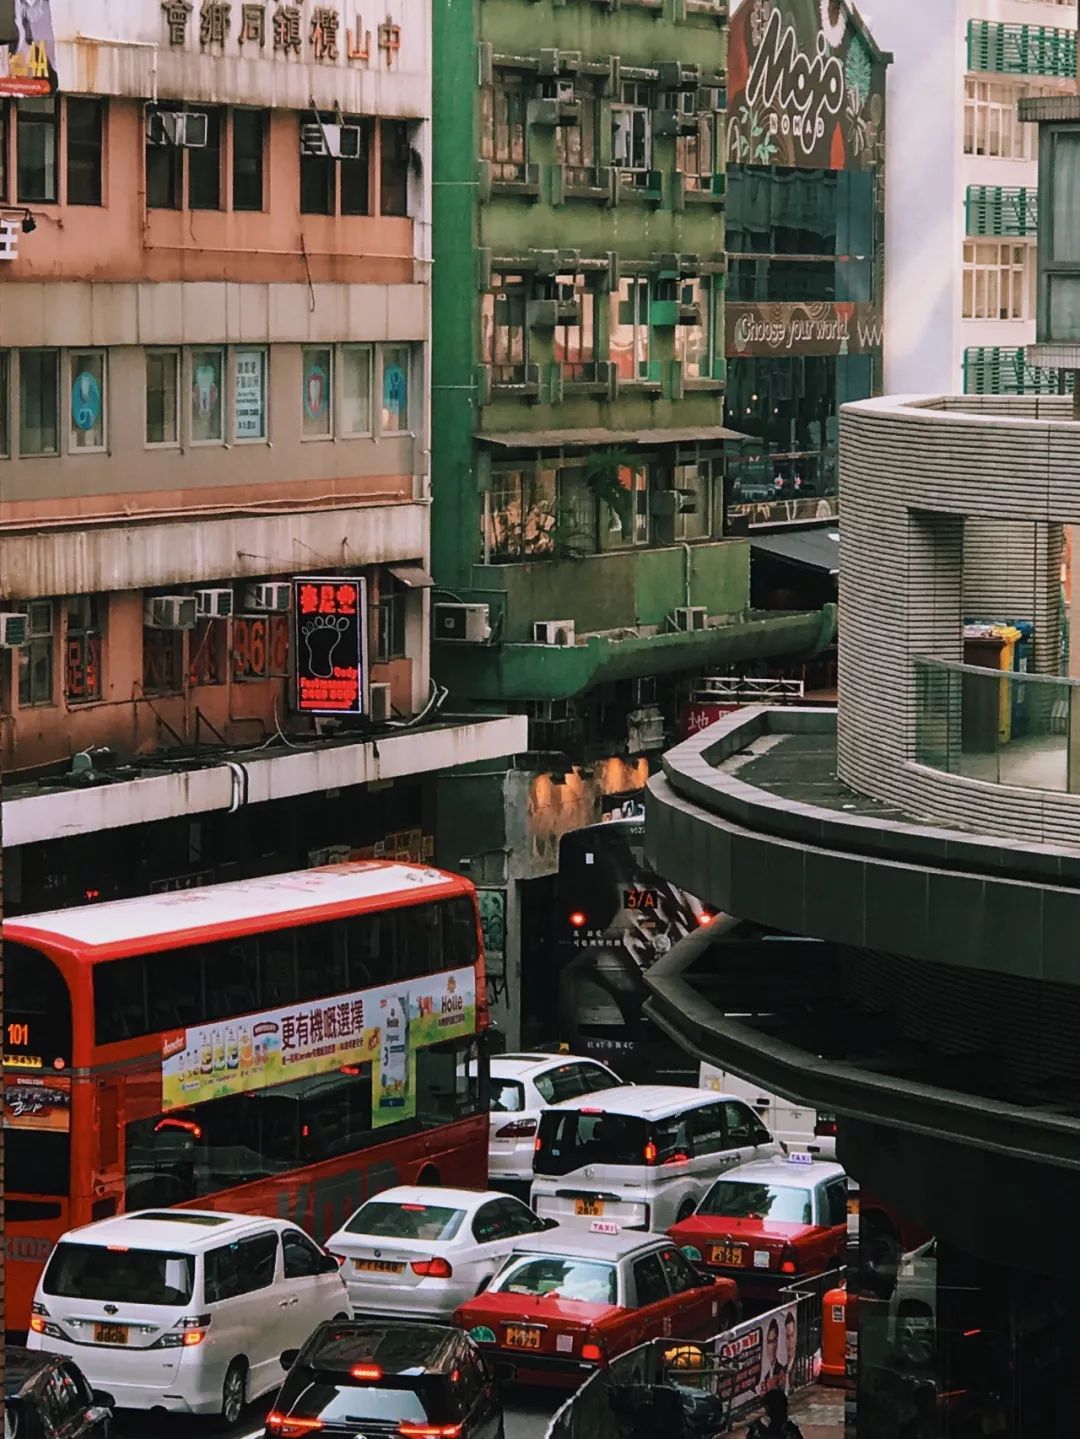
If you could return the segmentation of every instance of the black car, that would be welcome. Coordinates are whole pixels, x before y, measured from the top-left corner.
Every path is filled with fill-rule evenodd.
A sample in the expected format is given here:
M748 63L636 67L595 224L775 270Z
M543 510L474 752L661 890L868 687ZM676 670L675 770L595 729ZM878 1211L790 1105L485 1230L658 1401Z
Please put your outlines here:
M289 1371L266 1420L265 1439L308 1439L315 1430L320 1438L361 1433L368 1439L505 1439L503 1412L491 1368L464 1332L436 1324L401 1321L360 1320L319 1325L301 1350L284 1351L280 1363Z
M65 1358L17 1347L7 1347L6 1352L5 1391L5 1439L107 1439L111 1432L111 1410L97 1404L89 1384L75 1363Z

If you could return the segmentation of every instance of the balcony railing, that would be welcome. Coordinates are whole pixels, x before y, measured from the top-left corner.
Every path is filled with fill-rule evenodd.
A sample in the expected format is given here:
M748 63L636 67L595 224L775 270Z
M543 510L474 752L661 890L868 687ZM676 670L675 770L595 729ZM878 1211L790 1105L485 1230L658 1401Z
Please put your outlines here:
M968 347L964 353L964 394L1039 394L1054 395L1071 392L1073 387L1073 375L1069 372L1028 365L1023 347Z
M971 185L966 190L966 232L968 236L1027 237L1036 235L1038 226L1038 202L1036 189L1022 187L979 186Z
M968 779L1026 789L1080 793L1080 680L979 667L919 656L915 661L917 681L916 758L920 764Z
M1068 29L1021 24L1007 24L983 20L968 20L968 70L1046 76L1073 79L1076 75L1076 32Z

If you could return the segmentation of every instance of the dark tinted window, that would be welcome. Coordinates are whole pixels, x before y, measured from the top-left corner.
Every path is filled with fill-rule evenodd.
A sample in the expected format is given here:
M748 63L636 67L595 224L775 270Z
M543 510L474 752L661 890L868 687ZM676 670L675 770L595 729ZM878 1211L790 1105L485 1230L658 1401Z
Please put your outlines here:
M46 1270L43 1285L45 1292L59 1296L85 1300L166 1305L184 1304L191 1298L194 1278L194 1258L186 1254L136 1249L110 1250L103 1246L61 1242L54 1251Z
M845 1178L839 1177L825 1184L824 1203L821 1222L832 1226L847 1224L847 1186Z
M413 1388L383 1387L334 1383L320 1376L313 1378L291 1404L289 1412L292 1416L321 1420L325 1424L344 1425L369 1421L380 1422L380 1427L404 1421L422 1423L430 1417L419 1394Z
M77 97L67 99L67 204L99 206L102 202L102 165L104 102L97 99Z
M221 111L212 108L198 113L205 113L207 117L206 146L188 149L188 206L192 209L216 210L221 208Z
M728 1147L724 1105L719 1103L704 1106L694 1111L692 1118L694 1153L699 1156L722 1152Z
M405 216L407 212L408 179L410 158L409 128L407 121L380 120L380 211L385 216Z
M581 1111L545 1111L541 1117L539 1132L540 1146L534 1157L535 1173L561 1175L590 1164L641 1165L645 1163L645 1147L650 1137L647 1123L640 1118L613 1114L587 1114Z
M811 1222L811 1195L809 1189L753 1183L732 1178L722 1178L715 1182L699 1205L697 1213L704 1215L719 1215L741 1219L770 1219L781 1222L807 1224Z
M673 1247L661 1251L660 1260L672 1292L677 1294L701 1286L701 1280L683 1253Z
M755 1135L762 1126L755 1115L745 1105L732 1101L728 1101L724 1104L726 1128L730 1147L745 1146L755 1142Z
M633 1268L638 1304L642 1306L662 1301L669 1297L668 1285L658 1256L654 1254L643 1257L634 1263Z
M71 1186L70 1165L70 1136L66 1133L7 1128L3 1135L6 1190L11 1193L69 1196ZM13 1217L10 1204L7 1209L8 1218Z
M22 944L5 940L3 947L4 989L4 1053L41 1058L45 1065L50 1065L59 1057L67 1067L72 1063L71 1004L67 983L50 958Z
M236 109L233 113L232 156L233 185L232 206L233 210L256 211L263 209L263 165L265 112L260 110Z
M370 213L370 171L371 121L359 117L346 117L346 125L358 129L359 154L354 158L343 158L339 161L340 213L344 215L366 215Z
M301 1232L294 1230L286 1230L282 1236L283 1260L283 1272L286 1279L314 1276L325 1270L323 1253Z
M523 1234L544 1231L544 1225L523 1203L511 1197L494 1200L482 1206L474 1217L472 1228L473 1235L480 1244Z
M209 1304L269 1287L273 1282L275 1274L278 1238L275 1231L236 1241L220 1248L208 1251L205 1256L204 1297Z
M581 1067L588 1092L600 1092L607 1089L621 1086L622 1082L619 1078L599 1065L589 1064L583 1064Z

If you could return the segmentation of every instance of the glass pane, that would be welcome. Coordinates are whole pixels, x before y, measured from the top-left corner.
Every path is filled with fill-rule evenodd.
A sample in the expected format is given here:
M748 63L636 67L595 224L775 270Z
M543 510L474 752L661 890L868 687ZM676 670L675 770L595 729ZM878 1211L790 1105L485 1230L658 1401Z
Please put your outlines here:
M102 204L102 136L104 104L101 100L74 97L67 99L67 200L68 204L97 205Z
M260 349L238 349L234 356L234 388L233 399L234 421L234 439L239 440L265 439L266 431L266 352Z
M383 120L380 124L380 209L382 214L388 216L406 216L408 212L408 181L410 148L407 121Z
M222 391L223 353L219 348L192 351L191 432L192 442L220 441L223 437L222 424Z
M32 98L17 101L17 169L19 202L55 202L57 198L57 101L53 98Z
M409 427L409 350L404 347L382 347L382 380L381 427L384 432L407 431Z
M1059 343L1075 343L1080 341L1080 275L1055 274L1051 273L1048 277L1047 313L1049 329L1046 339Z
M331 351L327 348L305 348L302 352L302 390L303 436L307 438L328 437L332 431L331 366Z
M0 456L6 456L10 454L9 409L10 403L10 360L7 352L1 352L0 357Z
M206 146L187 149L188 181L188 202L191 209L217 210L221 208L221 147L220 142L221 120L219 111L212 109L204 112L207 118Z
M340 211L342 215L366 215L370 213L369 156L371 141L371 130L369 122L355 116L347 117L346 124L359 130L359 154L354 158L343 158L337 162L340 176Z
M233 113L233 191L232 204L234 210L259 211L263 206L263 173L264 111L237 109Z
M174 351L146 352L146 440L148 444L176 443L178 439L177 418L177 404L178 352Z
M20 352L20 452L24 455L55 454L58 450L58 352L54 350L29 350Z
M318 155L302 155L300 163L300 213L329 215L334 213L335 175L335 161L328 156Z
M70 354L70 446L71 450L86 449L101 450L105 444L105 380L103 351Z
M1080 263L1080 230L1076 223L1077 210L1080 205L1080 129L1053 131L1053 144L1051 178L1051 253L1046 258L1052 263ZM1055 330L1053 334L1055 339L1063 338Z
M365 346L346 346L342 352L342 410L341 428L344 435L367 434L371 432L371 349Z

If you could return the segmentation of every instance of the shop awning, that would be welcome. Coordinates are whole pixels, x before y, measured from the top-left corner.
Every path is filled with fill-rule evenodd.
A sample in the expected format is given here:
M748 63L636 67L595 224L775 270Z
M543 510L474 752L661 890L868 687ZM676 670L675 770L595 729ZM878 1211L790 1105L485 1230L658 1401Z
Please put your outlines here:
M815 529L761 536L753 536L750 542L752 554L783 562L805 570L811 570L834 576L838 575L840 563L840 532L833 525Z
M645 430L616 430L599 427L582 429L493 433L477 433L476 440L497 448L547 450L604 445L628 445L649 446L677 443L712 443L743 440L749 438L723 425Z
M415 589L432 588L434 584L433 578L421 567L417 565L389 565L388 569L391 576L408 589Z

